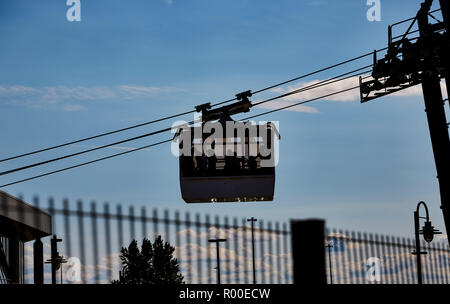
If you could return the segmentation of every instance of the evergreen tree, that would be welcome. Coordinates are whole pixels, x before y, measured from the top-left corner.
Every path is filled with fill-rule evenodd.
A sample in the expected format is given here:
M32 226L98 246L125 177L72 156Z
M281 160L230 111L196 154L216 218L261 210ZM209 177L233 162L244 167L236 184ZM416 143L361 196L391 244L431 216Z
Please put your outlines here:
M120 257L122 265L122 269L119 276L119 280L111 282L114 284L183 284L183 276L181 275L178 260L172 256L176 249L167 242L163 242L161 236L158 236L154 243L144 237L140 251L138 247L137 241L133 240L127 248L122 248Z

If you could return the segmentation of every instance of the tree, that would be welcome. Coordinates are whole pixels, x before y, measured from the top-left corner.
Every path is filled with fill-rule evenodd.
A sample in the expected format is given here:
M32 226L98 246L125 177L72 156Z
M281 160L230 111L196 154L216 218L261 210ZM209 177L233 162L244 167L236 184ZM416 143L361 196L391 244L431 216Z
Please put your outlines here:
M173 257L173 253L176 247L171 246L168 242L164 242L159 235L153 243L145 237L142 243L141 250L138 247L137 241L133 240L127 248L122 248L120 257L122 264L122 269L120 272L118 281L113 281L112 284L182 284L184 279L180 272L180 267L177 259Z

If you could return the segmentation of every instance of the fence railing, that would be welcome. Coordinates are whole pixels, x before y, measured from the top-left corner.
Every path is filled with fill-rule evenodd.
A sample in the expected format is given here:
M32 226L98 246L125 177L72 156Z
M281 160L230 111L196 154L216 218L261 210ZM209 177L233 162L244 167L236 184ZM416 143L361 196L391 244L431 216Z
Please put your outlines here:
M180 264L186 283L216 283L216 247L207 241L212 238L224 238L228 240L221 245L220 253L221 281L225 283L253 283L252 252L252 235L250 225L245 218L215 216L175 212L164 210L140 208L138 212L134 206L128 206L126 211L120 204L113 209L110 204L103 204L101 210L94 201L86 207L80 200L73 205L66 200L58 207L51 198L46 209L53 217L53 230L63 241L61 253L66 257L78 257L82 263L81 278L83 283L103 282L105 283L118 278L120 268L119 261L120 248L128 246L132 239L140 241L145 237L153 239L158 235L176 247L175 254ZM290 252L290 240L288 227L286 223L267 221L260 219L255 224L253 236L255 247L255 274L257 283L292 283L292 264ZM34 205L39 206L39 200L35 197Z
M395 237L376 234L358 233L334 229L327 232L326 256L327 260L327 277L328 283L341 284L362 284L366 283L379 284L417 284L417 277L416 256L411 253L415 251L415 243L412 239L401 237ZM421 250L428 254L421 254L423 284L448 284L450 279L450 252L447 241L444 242L435 241L431 243L421 242Z
M152 209L141 207L104 204L63 201L57 204L50 198L46 204L41 204L36 196L32 204L51 213L53 220L53 232L64 241L59 244L59 252L65 258L74 257L80 261L80 283L108 283L119 277L121 247L127 247L133 238L140 242L146 237L152 240L158 235L176 247L175 254L180 263L182 273L186 283L216 283L216 247L207 240L214 238L223 238L228 240L220 245L221 283L253 283L252 240L255 250L255 279L257 283L272 283L289 284L293 282L290 226L286 223L275 222L259 219L255 224L252 238L251 223L245 218L193 214L186 212ZM326 252L326 267L328 283L339 284L394 284L417 283L417 272L415 258L411 253L414 247L411 239L331 229L327 231L327 238L324 248ZM450 275L450 251L447 242L434 241L430 244L421 243L421 251L427 251L428 255L422 255L422 263L424 283L449 283ZM63 283L71 283L70 274L74 266L66 264L60 269ZM26 265L25 282L32 283L33 272L30 265ZM46 265L46 282L50 282L49 265ZM48 244L45 248L45 259L50 258ZM29 251L28 246L25 251L25 257ZM304 250L308 250L307 243Z

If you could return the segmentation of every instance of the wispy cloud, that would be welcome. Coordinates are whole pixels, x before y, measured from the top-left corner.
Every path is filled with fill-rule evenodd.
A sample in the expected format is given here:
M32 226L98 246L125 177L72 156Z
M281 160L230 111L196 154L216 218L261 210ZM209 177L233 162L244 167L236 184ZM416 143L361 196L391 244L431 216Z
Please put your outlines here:
M70 112L86 110L89 104L96 101L125 100L137 100L144 97L158 96L162 94L169 94L181 91L181 89L173 87L163 87L134 85L120 85L111 87L103 86L55 86L33 87L18 85L0 85L0 105L4 104L25 106L29 108L38 109L50 108Z
M320 97L353 87L358 86L359 84L359 77L352 77L347 79L312 89L310 89L272 101L256 106L256 107L270 110L277 109L295 104L296 103ZM359 89L358 88L321 99L324 100L339 102L348 102L359 101L360 97ZM297 90L316 85L322 81L317 79L307 82L302 82L292 85L272 89L270 92L280 94L280 95L293 92ZM422 96L422 89L420 85L417 85L388 95L394 97ZM294 111L298 112L311 113L315 114L320 112L314 106L299 105L284 109L287 111ZM445 81L441 81L441 86L444 98L447 98Z
M118 87L122 92L127 93L130 98L132 97L139 96L152 96L156 94L165 93L169 93L176 92L180 91L180 89L172 87L153 87L149 86L127 85L122 85Z

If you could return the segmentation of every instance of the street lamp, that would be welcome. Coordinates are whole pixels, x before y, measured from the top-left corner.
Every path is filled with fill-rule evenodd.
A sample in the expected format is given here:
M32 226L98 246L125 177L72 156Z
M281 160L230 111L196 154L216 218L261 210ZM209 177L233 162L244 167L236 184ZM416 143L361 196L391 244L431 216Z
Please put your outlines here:
M254 234L254 222L258 221L257 220L256 218L252 217L249 219L246 220L250 222L251 222L251 226L252 244L252 256L253 274L253 284L256 284L256 278L255 261L255 251Z
M416 211L414 211L415 238L415 252L412 252L413 255L416 255L416 259L418 280L418 284L422 284L422 278L421 255L426 254L428 253L424 251L420 251L420 234L423 234L424 240L429 244L433 239L435 234L442 234L439 230L434 229L429 218L429 213L427 205L422 201L420 201L417 206ZM426 217L421 217L419 213L420 206L424 206L426 214ZM425 219L424 226L420 230L420 219Z
M217 284L220 284L220 262L219 247L219 243L221 242L225 242L228 240L224 239L209 239L208 242L212 243L216 243L216 250L217 268Z

